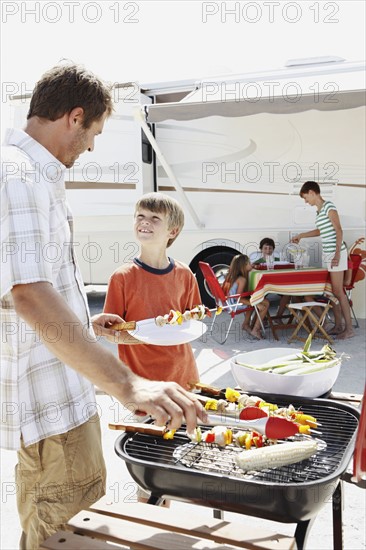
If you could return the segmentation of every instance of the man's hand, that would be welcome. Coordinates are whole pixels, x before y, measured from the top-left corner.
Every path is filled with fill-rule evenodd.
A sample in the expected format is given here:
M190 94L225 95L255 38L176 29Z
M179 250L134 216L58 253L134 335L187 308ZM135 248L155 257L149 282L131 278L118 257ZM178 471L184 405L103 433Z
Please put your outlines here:
M97 314L92 317L91 320L95 334L99 336L107 337L115 339L115 337L119 335L119 332L111 329L112 324L124 322L124 320L119 316L115 314L107 314L101 313L103 314Z
M107 314L103 313L94 315L91 319L94 331L97 336L102 336L108 340L115 344L124 344L133 345L142 344L143 342L137 339L132 336L126 331L121 331L115 330L111 328L114 324L126 322L121 317L115 314Z
M197 417L203 421L207 421L207 415L195 396L173 382L155 382L138 377L114 355L97 342L85 337L84 326L49 282L40 282L14 286L12 292L16 312L35 332L55 357L84 376L106 393L113 396L123 404L134 405L135 410L144 411L154 417L160 425L168 425L172 429L178 429L184 421L187 425L188 430L193 431L197 424ZM124 322L118 315L102 314L93 319L103 332L112 330L105 327L116 322ZM46 338L49 332L44 328L56 324L63 329L59 338ZM69 326L74 326L71 340Z
M187 431L193 431L197 424L197 417L204 422L207 422L207 415L204 409L197 399L194 394L190 393L174 382L160 382L150 381L140 378L136 378L132 383L132 389L129 408L133 402L136 408L133 412L142 411L149 414L155 419L158 425L166 425L170 429L178 429L182 423L186 423L187 427Z
M295 244L298 244L300 241L300 235L295 235L297 236L293 236L291 239L291 242Z

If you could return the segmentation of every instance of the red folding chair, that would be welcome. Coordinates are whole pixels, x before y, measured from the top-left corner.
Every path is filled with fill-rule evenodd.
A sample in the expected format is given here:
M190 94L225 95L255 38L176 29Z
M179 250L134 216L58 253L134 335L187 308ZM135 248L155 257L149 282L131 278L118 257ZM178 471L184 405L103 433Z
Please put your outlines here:
M216 307L225 307L224 311L228 312L231 318L230 322L223 341L218 343L223 344L226 342L231 326L235 317L240 314L244 314L249 311L255 311L258 316L259 317L263 333L264 333L264 327L257 310L256 306L248 306L240 302L241 297L250 297L251 292L247 292L239 294L230 295L226 295L216 277L214 272L209 264L204 262L200 261L199 266L209 289L214 299L215 299ZM215 312L211 326L209 327L209 331L212 335L213 328L217 317L217 312Z
M349 284L344 286L344 290L348 300L351 309L352 315L356 323L356 327L359 328L359 324L353 308L353 303L351 298L356 276L363 257L359 254L350 254L348 262L348 268L352 270L351 280Z

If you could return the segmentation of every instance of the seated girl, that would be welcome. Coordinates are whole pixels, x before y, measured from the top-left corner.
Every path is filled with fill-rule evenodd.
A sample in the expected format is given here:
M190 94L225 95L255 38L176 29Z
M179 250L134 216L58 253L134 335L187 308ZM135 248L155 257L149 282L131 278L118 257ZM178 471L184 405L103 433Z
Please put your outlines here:
M248 282L249 272L253 269L248 257L248 256L240 254L234 257L231 262L227 276L222 286L226 295L240 294L248 291ZM252 329L250 325L250 320L252 311L245 312L245 319L243 323L242 328L255 338L262 339L260 318L262 322L267 313L269 305L269 301L265 298L262 302L257 305L257 309L260 317L256 318ZM240 303L250 306L249 296L240 298ZM231 299L231 303L235 303L235 299Z

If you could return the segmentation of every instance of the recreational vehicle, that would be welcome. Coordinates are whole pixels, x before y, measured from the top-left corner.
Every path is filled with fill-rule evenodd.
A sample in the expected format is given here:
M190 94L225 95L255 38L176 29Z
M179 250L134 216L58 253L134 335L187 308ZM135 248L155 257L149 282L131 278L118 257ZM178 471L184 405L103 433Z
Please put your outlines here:
M132 231L134 204L142 194L151 191L161 191L176 197L185 208L185 228L170 250L171 255L187 263L197 275L204 302L210 305L210 296L199 273L198 262L203 259L212 265L219 278L223 277L232 257L239 252L249 254L257 250L262 237L273 237L277 251L286 256L291 235L314 227L315 213L299 196L299 188L307 179L320 182L322 195L334 201L338 208L347 244L351 244L365 233L365 62L347 62L338 57L289 61L282 69L199 80L151 84L131 83L116 84L114 88L115 109L92 153L84 154L68 173L66 186L69 201L75 216L75 241L85 282L90 285L106 284L111 273L122 263L131 261L139 252ZM14 126L23 126L28 102L24 96L12 99ZM319 265L322 259L319 238L308 241L312 265ZM364 305L357 313L364 317Z

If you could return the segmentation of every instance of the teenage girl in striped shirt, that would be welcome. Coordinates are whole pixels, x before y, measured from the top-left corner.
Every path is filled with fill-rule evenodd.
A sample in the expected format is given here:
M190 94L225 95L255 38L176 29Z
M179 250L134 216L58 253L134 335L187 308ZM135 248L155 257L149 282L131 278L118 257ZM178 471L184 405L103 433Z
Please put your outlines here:
M320 236L322 241L323 255L323 263L327 268L329 272L334 296L338 299L339 304L333 306L335 321L335 326L329 333L337 336L338 339L344 339L353 337L354 333L352 324L350 307L346 296L343 289L345 272L348 266L347 248L343 238L343 233L338 213L334 204L330 201L325 201L320 194L320 188L318 183L311 181L306 181L300 189L300 196L304 199L306 203L317 208L316 221L316 225L317 229L299 234L292 238L292 242L297 243L303 238L315 237Z

